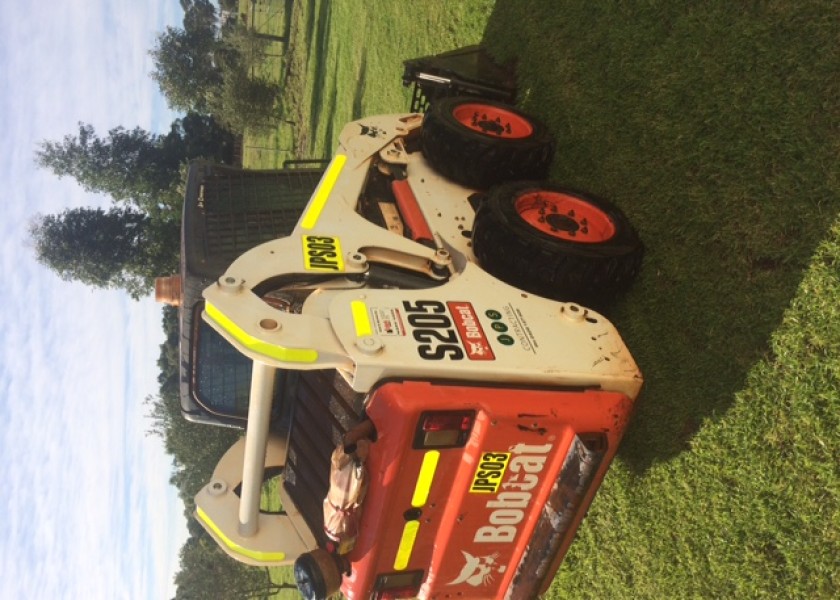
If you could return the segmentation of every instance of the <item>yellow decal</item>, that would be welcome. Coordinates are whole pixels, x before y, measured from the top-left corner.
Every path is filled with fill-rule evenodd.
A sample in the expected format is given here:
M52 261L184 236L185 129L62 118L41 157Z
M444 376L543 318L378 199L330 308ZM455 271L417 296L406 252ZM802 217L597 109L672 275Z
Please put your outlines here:
M412 507L417 508L424 506L427 500L440 457L440 452L436 450L426 451L423 459L411 503ZM405 524L394 562L394 569L400 571L407 568L416 540L420 525L419 520L410 520Z
M411 503L412 507L417 508L424 506L428 498L433 479L436 471L440 455L440 451L432 450L425 453Z
M346 155L336 154L326 171L308 206L301 222L301 227L306 230L310 230L314 228L342 170L345 164L347 159Z
M357 337L360 337L372 335L372 328L366 305L363 301L357 300L351 302L351 312L355 327Z
M200 521L204 523L221 542L231 550L236 553L254 560L265 563L277 563L283 561L286 555L282 552L266 552L247 549L226 536L221 530L200 507L197 507L196 514Z
M329 236L316 236L306 235L302 237L304 262L306 270L324 272L334 272L336 273L344 271L344 266L340 243L338 238Z
M220 326L241 344L250 350L263 355L283 362L312 363L318 361L318 352L313 349L301 349L291 348L270 344L252 336L242 329L210 302L205 302L206 315Z
M398 571L403 570L407 567L415 544L420 522L416 520L406 521L394 564L394 569Z
M487 494L496 493L500 486L503 476L510 461L511 454L506 452L485 452L482 455L470 488L470 493L482 493Z

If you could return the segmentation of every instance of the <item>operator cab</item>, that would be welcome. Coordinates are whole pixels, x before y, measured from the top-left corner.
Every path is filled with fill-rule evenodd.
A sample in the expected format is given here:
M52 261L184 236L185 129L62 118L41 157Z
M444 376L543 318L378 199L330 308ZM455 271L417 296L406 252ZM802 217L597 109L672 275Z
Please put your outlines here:
M190 362L185 374L187 381L181 382L188 388L186 398L182 398L182 409L186 419L204 423L208 417L215 423L244 428L247 420L253 362L239 352L200 317L203 307L203 301L194 306L192 319L193 329ZM288 421L291 405L283 399L294 397L300 372L278 369L275 371L274 396L271 419L272 424L279 425Z

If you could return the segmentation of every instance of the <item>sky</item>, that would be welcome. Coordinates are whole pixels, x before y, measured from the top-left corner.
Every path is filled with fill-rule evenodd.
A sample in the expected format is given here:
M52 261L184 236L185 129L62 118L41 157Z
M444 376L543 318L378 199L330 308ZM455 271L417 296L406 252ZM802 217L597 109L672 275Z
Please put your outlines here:
M172 469L160 439L147 433L152 425L143 399L156 392L156 362L162 337L161 310L150 297L135 303L122 292L97 290L62 281L35 261L26 230L35 214L52 214L74 206L106 206L110 199L86 193L71 180L61 180L35 166L34 153L41 140L57 140L78 131L77 122L90 122L103 137L115 125L163 132L173 119L149 74L153 69L147 52L166 25L180 25L182 14L177 0L51 0L47 2L0 1L0 192L3 206L0 221L0 276L4 282L0 315L0 528L0 598L171 599L179 549L187 537L183 507L169 481Z

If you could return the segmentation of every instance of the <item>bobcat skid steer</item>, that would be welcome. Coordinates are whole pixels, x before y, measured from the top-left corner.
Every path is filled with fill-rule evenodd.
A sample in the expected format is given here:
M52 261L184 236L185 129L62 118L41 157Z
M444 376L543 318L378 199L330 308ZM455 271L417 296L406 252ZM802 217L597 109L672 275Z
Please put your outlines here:
M585 306L625 290L640 267L642 245L621 211L605 200L543 181L554 147L545 127L519 110L494 101L454 97L435 102L427 113L370 117L346 125L333 158L291 235L264 243L241 255L205 293L203 319L252 364L246 436L221 459L212 479L196 496L197 518L229 555L259 566L293 564L299 589L305 598L325 598L340 591L348 598L535 598L548 587L616 451L643 381L640 372L617 331L604 316ZM266 473L280 474L280 510L260 511L260 487ZM271 414L281 414L281 427L268 428ZM218 374L224 366L206 366Z

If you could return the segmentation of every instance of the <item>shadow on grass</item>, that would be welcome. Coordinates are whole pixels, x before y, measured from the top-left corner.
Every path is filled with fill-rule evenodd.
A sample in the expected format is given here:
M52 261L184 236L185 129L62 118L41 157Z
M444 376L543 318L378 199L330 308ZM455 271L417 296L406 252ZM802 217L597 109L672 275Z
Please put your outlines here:
M643 371L646 383L620 454L639 473L686 450L699 427L727 412L753 364L767 354L770 336L780 322L816 246L840 209L840 194L830 172L840 149L836 133L840 110L837 79L831 75L840 65L833 40L837 28L827 19L810 19L807 8L796 5L746 11L726 5L691 10L674 5L625 14L622 8L603 9L585 2L531 2L527 22L514 4L497 4L488 24L484 42L501 60L516 59L522 106L547 122L559 141L552 178L609 197L626 211L648 247L642 273L632 292L609 312Z
M293 12L294 4L294 0L285 0L283 11L284 11L284 24L282 34L281 34L287 41L291 39L292 29L292 20L291 16ZM287 46L288 48L288 41Z
M316 25L320 23L320 19L324 11L328 10L328 7L321 6L321 11L313 10L315 3L307 10L305 24L303 30L303 40L314 40ZM316 46L310 42L304 45L307 49L307 60ZM319 31L323 31L322 27Z
M327 146L324 151L324 156L331 156L336 143L337 135L335 128L337 105L335 102L330 102L329 110L325 115L325 120L326 126L323 139L326 140Z
M356 120L363 117L363 102L366 86L367 60L367 47L362 49L358 71L358 79L353 99L352 112L352 119Z
M309 123L309 140L317 139L320 122L324 120L325 95L327 88L334 89L334 81L327 79L333 77L334 73L328 72L329 52L330 40L328 36L331 16L331 2L319 2L317 5L317 18L313 9L310 20L307 24L307 33L313 41L309 46L315 54L316 58L315 67L312 75L314 84ZM315 18L318 25L313 27Z

